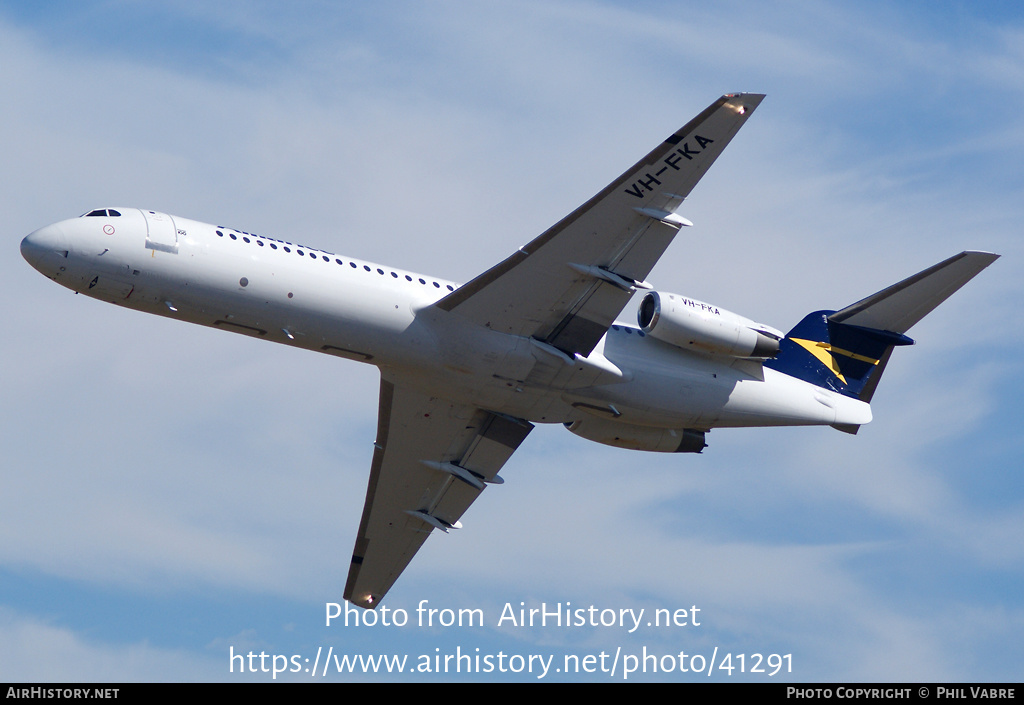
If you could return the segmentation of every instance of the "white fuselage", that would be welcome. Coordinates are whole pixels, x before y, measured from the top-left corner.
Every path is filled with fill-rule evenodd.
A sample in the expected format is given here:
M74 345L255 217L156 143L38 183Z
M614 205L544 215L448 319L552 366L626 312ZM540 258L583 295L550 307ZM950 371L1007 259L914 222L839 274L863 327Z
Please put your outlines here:
M868 405L738 358L690 352L644 335L637 327L615 324L588 357L572 359L533 340L491 331L460 316L430 306L458 287L455 283L340 256L291 243L149 211L121 208L118 216L89 215L45 227L24 238L22 254L38 270L71 290L122 306L377 365L383 371L397 374L430 394L536 422L567 423L591 417L662 429L824 424L863 424L871 419Z

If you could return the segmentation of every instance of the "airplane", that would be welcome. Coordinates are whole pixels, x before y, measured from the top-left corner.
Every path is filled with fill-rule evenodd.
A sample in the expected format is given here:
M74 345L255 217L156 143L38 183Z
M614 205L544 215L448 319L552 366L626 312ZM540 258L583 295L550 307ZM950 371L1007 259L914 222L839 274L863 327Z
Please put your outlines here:
M845 308L812 312L787 333L693 298L654 289L645 279L676 235L693 225L678 212L691 191L763 99L761 94L739 93L722 96L584 204L503 261L464 284L341 256L313 247L144 209L103 208L35 230L20 243L23 257L42 274L77 293L132 309L375 365L381 371L378 424L366 496L343 596L356 606L375 609L431 533L461 528L461 516L486 487L504 482L498 472L537 424L563 424L570 432L598 443L640 451L701 453L713 427L826 425L851 434L872 419L870 402L894 348L913 344L907 330L1000 256L967 250ZM636 326L617 319L636 293L641 293Z

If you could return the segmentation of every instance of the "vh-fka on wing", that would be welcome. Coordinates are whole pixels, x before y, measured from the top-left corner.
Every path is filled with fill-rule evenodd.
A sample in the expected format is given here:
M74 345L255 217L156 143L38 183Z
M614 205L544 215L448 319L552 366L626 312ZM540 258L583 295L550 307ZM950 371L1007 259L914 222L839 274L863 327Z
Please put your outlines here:
M463 285L346 257L281 240L137 208L104 208L36 230L22 240L21 253L41 273L73 291L121 306L376 365L381 373L378 426L365 501L344 596L361 607L376 607L430 534L459 528L461 516L487 486L501 483L500 470L537 423L561 423L579 437L622 448L663 452L701 452L712 427L828 425L852 434L871 419L870 401L894 348L914 342L905 334L919 320L999 256L965 251L845 308L809 313L788 334L695 299L653 289L646 277L677 234L692 224L676 210L764 97L755 93L722 96L588 201L502 262ZM616 321L636 292L643 292L636 326Z

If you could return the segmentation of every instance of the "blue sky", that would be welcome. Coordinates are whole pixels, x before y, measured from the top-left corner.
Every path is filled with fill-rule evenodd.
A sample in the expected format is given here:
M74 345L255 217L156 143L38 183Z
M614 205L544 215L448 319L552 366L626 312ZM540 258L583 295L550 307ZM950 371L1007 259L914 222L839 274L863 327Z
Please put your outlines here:
M229 649L313 657L317 649L416 656L455 652L522 654L677 653L792 654L792 680L1019 680L1024 622L1024 483L1021 479L1021 224L1024 220L1024 16L1011 4L941 3L565 3L161 3L0 3L1 199L6 217L0 314L4 324L0 437L6 457L0 501L0 680L265 680L229 672ZM452 536L433 536L384 603L413 614L421 599L438 608L479 608L488 618L484 628L324 627L324 604L340 601L371 460L378 379L376 369L134 313L76 296L39 276L17 254L21 237L40 226L107 205L139 206L297 241L360 258L465 282L568 213L721 94L745 89L769 95L683 208L696 227L674 243L649 280L786 330L810 310L843 306L964 249L998 251L1003 257L912 331L918 346L898 351L874 400L875 421L854 438L829 429L715 430L701 457L637 454L590 444L557 428L538 428ZM700 627L656 629L496 627L502 606L524 602L618 609L701 608ZM405 675L413 680L534 680L537 674ZM645 677L685 681L699 677L676 672Z

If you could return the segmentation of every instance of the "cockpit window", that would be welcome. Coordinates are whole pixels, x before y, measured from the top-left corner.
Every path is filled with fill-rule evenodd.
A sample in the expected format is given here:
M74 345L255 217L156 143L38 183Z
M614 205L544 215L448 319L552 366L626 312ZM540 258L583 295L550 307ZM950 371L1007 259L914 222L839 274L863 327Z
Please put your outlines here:
M111 209L98 209L90 212L81 217L119 217L122 215L119 211Z

